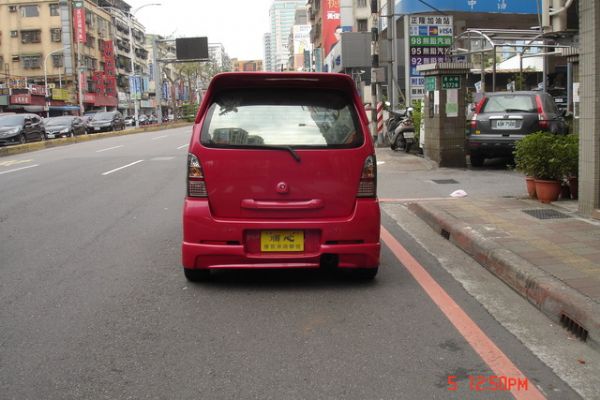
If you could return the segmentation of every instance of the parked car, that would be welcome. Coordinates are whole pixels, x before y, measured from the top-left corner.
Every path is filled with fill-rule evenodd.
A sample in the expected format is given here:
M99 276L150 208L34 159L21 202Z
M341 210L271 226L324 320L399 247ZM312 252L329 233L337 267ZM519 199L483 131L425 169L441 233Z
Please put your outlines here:
M82 118L86 124L88 124L96 113L98 112L96 111L88 111L83 114Z
M108 111L106 112L99 112L94 115L91 120L88 124L88 132L93 133L105 131L125 130L125 124L124 119L122 115L119 111Z
M190 142L187 171L187 195L184 201L182 259L186 279L193 281L209 278L211 269L234 268L315 268L330 266L351 270L361 278L372 279L378 272L380 247L380 211L376 193L376 157L366 115L352 79L348 75L329 73L224 73L213 78L199 111Z
M43 119L46 132L48 138L70 137L87 133L87 126L83 120L83 119L77 116L60 116Z
M135 117L133 116L128 116L124 117L125 126L135 126Z
M523 92L501 92L487 93L478 104L469 122L470 126L468 131L467 144L472 166L482 166L486 158L503 157L512 157L515 143L526 135L539 131L547 131L558 134L565 134L569 131L567 125L562 115L558 110L551 95L545 92L525 91Z
M27 142L34 141L46 140L46 135L42 120L37 114L14 114L12 115L8 115L0 116L0 145L19 144L23 144Z

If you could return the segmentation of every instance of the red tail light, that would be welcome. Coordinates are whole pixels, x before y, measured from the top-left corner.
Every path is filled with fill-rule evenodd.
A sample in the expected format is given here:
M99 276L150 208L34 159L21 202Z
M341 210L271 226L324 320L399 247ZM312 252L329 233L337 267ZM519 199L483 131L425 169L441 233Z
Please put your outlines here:
M549 127L549 123L547 119L547 117L544 111L543 112L543 107L541 99L539 95L536 95L536 102L538 115L539 123L539 128L542 129L548 129Z
M477 117L484 105L487 99L486 97L483 97L477 104L470 122L470 125L471 129L477 129Z
M366 198L372 198L376 197L377 185L377 176L376 159L374 155L371 155L366 158L364 163L359 186L357 197Z
M195 155L190 153L188 156L188 172L187 185L188 189L187 191L189 197L197 197L204 198L208 197L207 192L206 185L202 168L198 159Z

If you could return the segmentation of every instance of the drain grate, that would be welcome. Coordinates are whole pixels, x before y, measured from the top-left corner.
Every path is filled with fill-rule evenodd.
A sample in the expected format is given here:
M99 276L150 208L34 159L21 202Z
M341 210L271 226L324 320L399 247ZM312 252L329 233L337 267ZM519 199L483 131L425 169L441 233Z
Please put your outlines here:
M576 336L576 337L585 342L588 336L588 332L585 328L565 314L561 313L560 323L564 327Z
M525 213L536 218L541 219L556 219L571 218L570 216L552 209L532 209L530 210L521 210Z
M459 182L453 179L435 179L431 181L437 184L458 184Z

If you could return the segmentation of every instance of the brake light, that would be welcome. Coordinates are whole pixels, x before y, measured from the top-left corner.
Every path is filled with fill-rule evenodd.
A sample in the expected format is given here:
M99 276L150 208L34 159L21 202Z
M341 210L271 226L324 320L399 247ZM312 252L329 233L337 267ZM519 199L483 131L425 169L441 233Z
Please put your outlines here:
M195 155L190 153L188 156L188 175L187 183L188 189L188 197L199 197L203 198L208 197L207 192L204 176L202 168L198 159Z
M536 102L540 129L548 129L549 127L549 123L547 119L547 117L543 109L542 103L541 99L539 95L536 95Z
M365 198L369 197L373 198L376 197L377 178L377 174L376 161L375 155L369 155L365 160L363 167L358 190L357 197Z
M477 129L477 117L484 105L487 99L486 97L483 97L477 104L470 122L470 125L471 129Z

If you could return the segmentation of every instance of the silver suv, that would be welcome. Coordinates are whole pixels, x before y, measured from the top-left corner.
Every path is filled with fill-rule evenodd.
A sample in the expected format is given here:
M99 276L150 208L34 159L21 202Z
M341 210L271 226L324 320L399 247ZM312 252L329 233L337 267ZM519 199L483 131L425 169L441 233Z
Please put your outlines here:
M558 134L568 134L568 128L561 112L559 112L552 97L548 93L531 91L521 92L503 92L487 93L483 99L479 102L471 119L467 139L467 148L470 154L471 166L482 166L486 158L503 157L512 157L515 143L526 135L539 131L546 131Z

